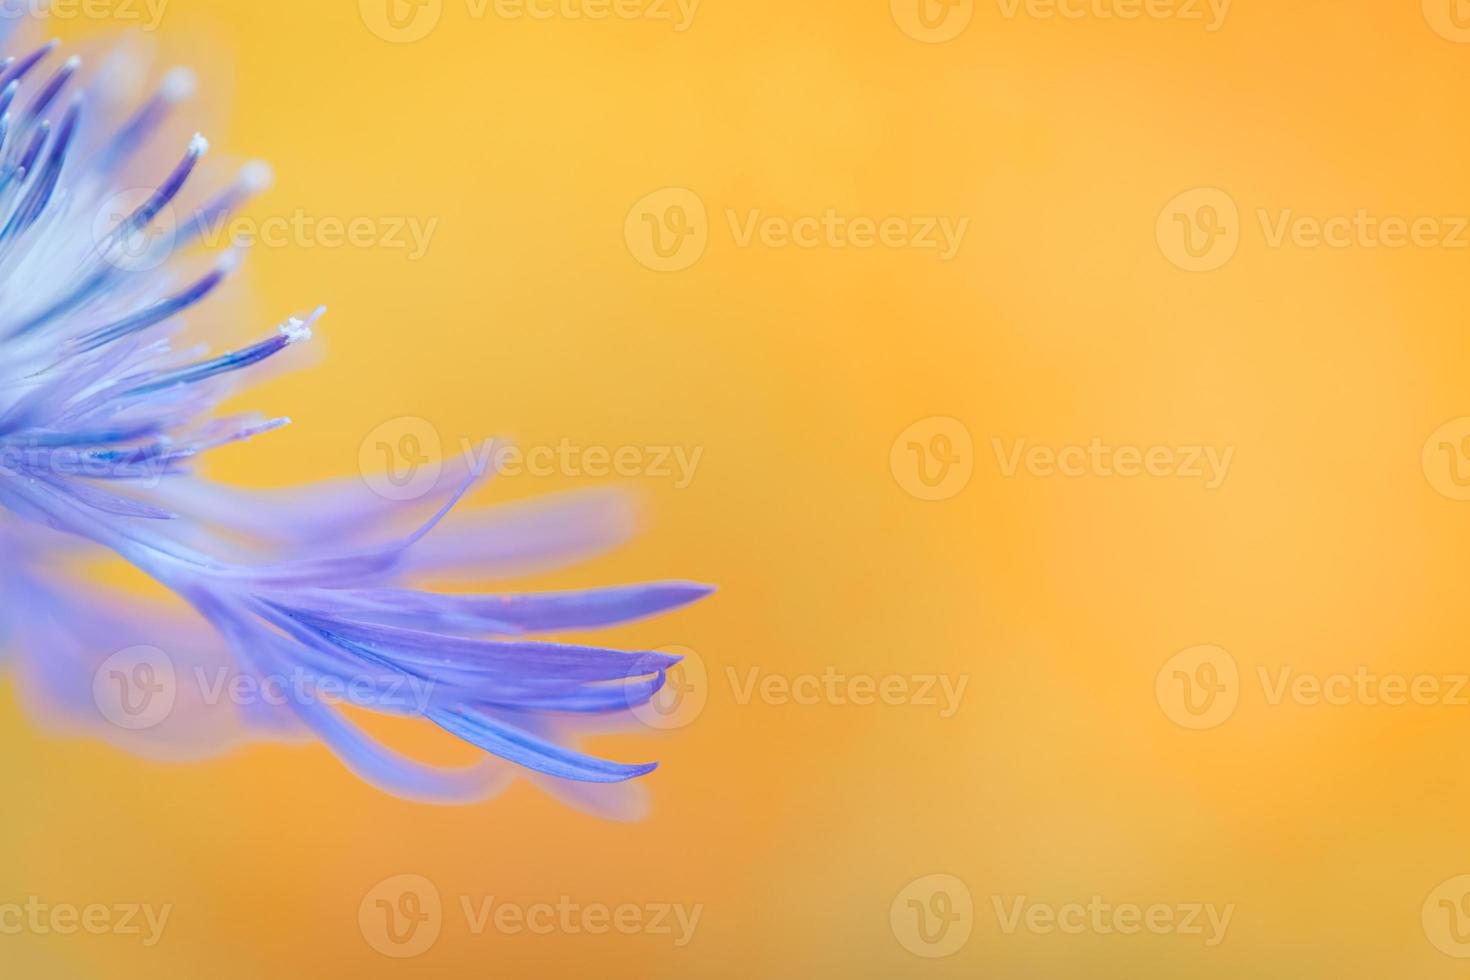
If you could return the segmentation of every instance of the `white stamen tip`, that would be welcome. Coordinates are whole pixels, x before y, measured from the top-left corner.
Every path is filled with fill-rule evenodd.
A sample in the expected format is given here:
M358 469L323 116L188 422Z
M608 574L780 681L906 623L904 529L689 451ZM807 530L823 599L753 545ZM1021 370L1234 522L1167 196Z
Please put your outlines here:
M209 141L201 134L196 133L191 139L189 145L189 152L197 156L203 156L209 151Z
M240 169L237 179L239 187L246 193L254 194L261 193L269 189L274 184L275 176L274 171L270 164L261 160L253 160L248 162Z
M191 69L184 67L176 67L167 72L161 81L159 93L167 101L176 103L191 98L197 90L197 77Z
M308 342L312 337L312 327L306 322L293 317L279 328L280 332L287 340L288 346Z
M63 67L69 71L74 71L81 66L82 60L79 56L73 55L67 59Z

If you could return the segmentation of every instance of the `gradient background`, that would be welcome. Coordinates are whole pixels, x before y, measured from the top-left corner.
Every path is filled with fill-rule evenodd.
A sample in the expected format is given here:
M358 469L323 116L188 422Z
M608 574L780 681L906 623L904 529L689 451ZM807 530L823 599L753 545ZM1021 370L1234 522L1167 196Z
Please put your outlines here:
M686 729L599 740L615 758L660 758L650 819L627 826L578 814L523 783L485 806L449 810L399 801L357 781L321 747L253 747L218 763L164 767L36 729L8 684L0 696L8 785L0 815L0 900L173 903L165 940L152 950L127 937L3 936L0 972L13 977L814 977L1452 977L1467 969L1428 940L1420 910L1439 883L1470 871L1470 707L1268 704L1255 669L1450 675L1467 669L1462 591L1470 505L1437 493L1420 451L1440 424L1470 414L1464 287L1469 248L1269 247L1256 214L1470 216L1465 113L1470 48L1436 33L1417 0L1236 1L1220 31L1176 19L1042 19L979 2L967 31L945 44L920 43L899 29L886 0L704 0L689 31L650 21L474 20L457 0L424 40L393 45L369 31L354 0L172 0L154 37L165 57L200 69L217 146L274 162L280 180L251 213L438 218L423 258L379 248L257 248L247 272L257 324L325 302L324 363L250 392L247 404L293 415L294 428L219 458L215 473L260 485L355 472L363 438L384 420L417 415L452 440L506 432L525 444L701 446L705 457L688 489L652 478L621 481L648 501L647 531L612 557L519 584L551 588L680 576L721 585L703 606L617 631L618 644L697 649L711 672L708 708ZM386 876L423 874L446 899L704 904L695 941L678 950L666 936L473 935L452 909L434 948L412 960L380 956L357 929L358 902ZM820 214L829 207L851 216L968 216L963 250L949 263L924 250L737 247L724 213ZM1003 477L991 438L1043 444L1234 446L1229 480ZM991 903L1034 900L1236 904L1227 937L1004 934ZM819 673L829 666L870 676L946 673L970 678L962 708L738 703L724 672ZM634 202L668 185L696 191L710 211L709 249L689 270L657 274L630 255L623 224ZM1171 655L1201 643L1226 647L1242 671L1238 710L1219 728L1192 732L1173 723L1155 697L1155 677ZM944 960L912 956L889 928L890 903L912 880L940 872L965 881L976 906L969 942ZM890 447L905 428L932 415L959 418L974 438L972 482L950 500L918 501L890 469ZM1222 188L1240 208L1234 259L1207 274L1178 269L1155 234L1161 208L1196 187ZM508 497L590 484L569 477L513 482ZM66 36L127 27L116 18L60 25Z

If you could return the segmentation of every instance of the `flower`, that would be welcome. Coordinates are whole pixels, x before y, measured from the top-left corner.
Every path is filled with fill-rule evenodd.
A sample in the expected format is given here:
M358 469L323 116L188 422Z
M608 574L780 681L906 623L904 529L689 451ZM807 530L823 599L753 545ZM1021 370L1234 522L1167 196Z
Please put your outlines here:
M482 475L469 460L451 462L433 490L418 501L388 501L357 480L269 493L230 489L194 473L196 460L214 448L270 433L290 420L251 415L214 417L215 406L245 378L288 359L311 339L321 308L219 354L181 343L197 305L220 289L238 263L234 252L196 271L202 229L234 212L269 180L264 166L248 163L222 191L185 208L209 145L201 135L188 140L171 168L148 155L192 89L192 76L175 69L131 114L116 111L124 76L138 72L126 51L92 74L75 57L54 68L54 41L0 63L0 554L0 628L34 704L141 751L198 757L247 738L313 732L359 775L396 794L439 801L479 800L504 784L513 764L580 803L590 798L574 784L616 784L647 774L655 765L612 762L577 751L567 740L580 729L607 727L651 702L678 657L536 640L533 635L609 626L673 609L709 594L703 585L665 583L559 594L456 595L414 590L408 583L426 575L497 573L518 564L572 560L619 541L627 528L622 503L604 494L556 497L536 505L468 512L456 506ZM397 755L364 731L351 708L426 719L491 756L467 770L434 767ZM112 551L171 591L182 603L148 603L90 580L75 559ZM150 175L144 192L128 194L129 181Z

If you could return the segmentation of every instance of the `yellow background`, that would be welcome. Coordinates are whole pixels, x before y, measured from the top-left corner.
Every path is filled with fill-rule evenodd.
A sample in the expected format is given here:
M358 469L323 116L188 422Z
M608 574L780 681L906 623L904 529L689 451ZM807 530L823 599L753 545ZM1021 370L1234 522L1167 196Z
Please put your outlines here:
M250 213L438 218L422 260L388 249L257 248L247 274L257 326L325 302L325 362L252 391L242 402L295 417L295 427L222 456L214 472L261 486L354 472L366 433L399 415L427 418L449 439L505 433L526 444L701 446L705 455L691 487L625 479L649 504L645 533L611 557L524 583L539 589L680 576L720 585L700 607L615 631L618 644L697 649L712 675L707 710L685 730L595 742L618 759L658 758L651 818L628 826L577 814L523 783L498 801L456 810L397 801L358 781L320 747L256 747L208 764L162 767L35 729L9 686L0 707L8 779L0 821L0 900L173 903L166 939L149 951L128 937L0 937L0 972L15 977L1077 977L1452 977L1466 968L1431 945L1419 920L1426 895L1470 867L1470 708L1269 704L1256 670L1454 675L1467 669L1462 591L1470 506L1436 493L1420 461L1429 433L1470 411L1465 248L1270 247L1257 215L1470 215L1465 99L1470 49L1436 34L1417 0L1236 1L1220 31L1180 19L1008 18L990 1L954 41L922 44L900 30L885 0L705 0L687 32L656 21L471 18L462 0L447 0L439 27L418 43L390 44L368 30L354 0L171 0L155 38L165 57L200 69L219 149L274 162L279 183ZM357 930L358 901L385 876L424 874L447 899L704 904L696 939L682 950L661 936L474 935L452 914L437 945L416 960L381 957ZM739 247L725 216L727 214L969 217L968 235L953 262L922 250ZM1228 480L1004 477L991 439L1039 443L1234 447ZM1208 950L1199 937L1003 933L992 901L1085 902L1235 904L1226 941ZM962 709L737 703L725 671L808 675L833 666L851 675L968 675ZM657 274L630 255L623 228L633 203L665 186L693 189L709 209L708 250L689 270ZM1174 653L1203 643L1225 647L1241 667L1240 707L1219 728L1189 732L1155 700L1155 675ZM939 872L963 879L975 900L973 935L945 960L912 956L889 929L890 902L914 879ZM974 437L973 480L950 500L917 501L889 469L894 438L931 415L958 418ZM1239 206L1238 253L1215 272L1180 270L1155 236L1160 211L1176 194L1219 187ZM509 497L590 484L572 477L512 483ZM122 20L61 26L71 36L127 27Z

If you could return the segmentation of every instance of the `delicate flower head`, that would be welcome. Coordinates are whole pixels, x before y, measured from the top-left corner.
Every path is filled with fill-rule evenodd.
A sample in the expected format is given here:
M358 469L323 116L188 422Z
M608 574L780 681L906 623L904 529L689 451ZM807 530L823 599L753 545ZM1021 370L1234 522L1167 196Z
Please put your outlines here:
M118 115L115 76L71 57L58 65L54 41L0 61L0 555L0 632L35 703L140 749L205 754L245 737L312 731L360 775L398 794L441 800L479 799L505 782L508 761L540 776L582 784L620 784L654 767L599 760L565 744L571 732L606 727L652 700L678 657L528 639L533 634L590 629L660 613L703 597L707 587L669 583L557 594L450 595L414 590L408 583L424 575L500 573L521 564L575 559L621 540L625 530L622 506L608 495L566 495L535 505L471 512L455 507L480 475L468 460L450 464L432 493L415 502L388 501L357 480L268 493L227 489L194 472L203 453L288 425L287 418L215 415L216 405L245 379L311 341L321 308L220 353L195 345L197 308L236 270L238 254L204 255L201 234L270 184L269 167L248 163L219 192L195 195L207 139L188 138L172 163L151 154L194 86L192 74L174 69L135 109ZM364 733L343 706L424 718L495 757L469 769L446 770L408 761ZM176 593L191 609L144 603L85 580L70 560L106 548ZM219 710L220 692L244 681L256 692ZM142 702L166 703L161 717L137 717ZM114 682L122 701L107 710Z

